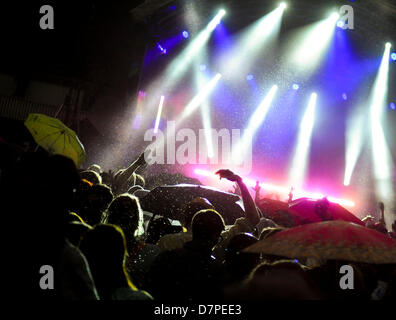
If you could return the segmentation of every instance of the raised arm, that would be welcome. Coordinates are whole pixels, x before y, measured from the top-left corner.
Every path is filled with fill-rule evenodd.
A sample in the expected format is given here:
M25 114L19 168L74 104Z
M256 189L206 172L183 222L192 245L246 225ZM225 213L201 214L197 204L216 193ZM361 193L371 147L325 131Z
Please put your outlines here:
M144 157L144 153L141 153L135 161L128 167L115 177L115 184L117 185L118 189L122 189L124 185L137 169L146 163Z
M225 178L231 181L237 182L240 189L245 210L246 216L252 225L256 225L260 220L258 211L253 199L250 194L248 189L241 177L235 174L231 171L227 169L223 169L216 172L220 178Z

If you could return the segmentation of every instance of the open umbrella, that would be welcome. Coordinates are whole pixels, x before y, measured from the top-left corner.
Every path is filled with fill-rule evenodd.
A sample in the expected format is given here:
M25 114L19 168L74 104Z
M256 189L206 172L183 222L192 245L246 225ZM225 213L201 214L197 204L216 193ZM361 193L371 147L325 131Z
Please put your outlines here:
M337 221L329 221L307 224L281 231L245 249L246 252L262 253L291 258L311 258L331 260L339 260L381 264L396 263L396 240L374 230L349 222L339 220Z
M288 211L295 217L297 223L295 225L308 223L317 222L328 220L340 220L352 222L363 226L364 224L362 221L349 211L340 205L336 203L326 201L326 209L318 210L318 208L325 200L320 200L304 198L302 199L298 199L292 202L289 207Z
M258 201L257 205L264 217L272 220L279 225L287 227L291 227L300 224L293 215L292 213L288 212L288 207L289 209L288 203L277 200L270 199L266 198L263 198Z
M25 125L32 135L37 144L47 151L52 154L58 154L66 156L72 159L78 168L85 160L86 156L84 148L77 136L76 133L65 125L58 119L47 116L43 114L29 114L28 118L25 121Z
M139 200L144 211L147 211L173 219L180 219L183 207L192 200L197 197L207 198L211 202L215 208L224 218L226 224L233 224L237 218L244 216L244 212L241 206L237 203L240 199L239 196L230 193L224 192L216 188L205 186L185 184L181 184L175 185L157 187L152 190L146 195Z

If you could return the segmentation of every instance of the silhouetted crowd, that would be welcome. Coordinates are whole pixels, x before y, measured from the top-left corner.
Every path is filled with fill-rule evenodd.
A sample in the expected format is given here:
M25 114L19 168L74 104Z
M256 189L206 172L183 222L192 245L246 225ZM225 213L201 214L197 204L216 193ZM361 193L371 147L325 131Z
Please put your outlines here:
M212 203L205 198L197 197L183 205L181 219L177 221L142 209L141 200L151 192L146 186L144 175L136 173L145 164L144 155L140 155L130 166L113 173L103 171L98 164L79 171L71 159L58 155L49 155L44 152L15 153L9 150L1 163L1 204L4 227L12 231L4 243L9 249L3 253L3 261L10 261L10 265L23 279L23 292L29 283L30 299L87 300L147 300L177 302L257 301L276 299L302 300L330 299L395 300L396 279L395 264L374 264L335 260L291 259L280 256L243 252L245 248L264 240L288 228L262 216L241 177L227 169L218 171L219 176L235 183L243 202L244 214L231 225L226 225L225 220ZM353 266L354 274L353 291L340 288L340 267L346 264ZM395 237L395 222L391 233L368 217L365 224L390 237Z

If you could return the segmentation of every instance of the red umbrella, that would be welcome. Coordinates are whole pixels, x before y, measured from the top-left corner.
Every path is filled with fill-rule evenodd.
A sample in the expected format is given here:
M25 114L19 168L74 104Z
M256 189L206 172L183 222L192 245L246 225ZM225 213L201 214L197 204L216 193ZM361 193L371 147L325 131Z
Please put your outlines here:
M277 224L287 227L291 227L295 225L295 218L288 210L289 206L288 203L276 200L264 198L258 201L257 205L260 210L266 218L273 220Z
M310 257L318 259L335 260L341 260L381 264L392 263L396 263L396 240L379 232L359 225L354 223L343 221L325 221L303 225L281 231L245 249L246 252L261 253L292 258L306 258Z
M295 218L297 223L294 225L331 220L340 220L352 222L360 225L364 226L364 223L352 213L340 205L339 204L330 202L325 199L319 200L304 198L306 199L298 199L294 201L289 207L289 211Z

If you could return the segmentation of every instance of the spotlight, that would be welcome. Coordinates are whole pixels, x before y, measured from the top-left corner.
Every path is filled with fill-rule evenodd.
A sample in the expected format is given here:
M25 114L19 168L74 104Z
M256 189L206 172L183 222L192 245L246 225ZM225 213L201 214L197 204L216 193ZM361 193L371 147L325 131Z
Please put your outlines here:
M316 106L317 94L316 93L312 93L306 110L300 126L296 147L292 161L290 172L290 185L301 187L304 182L307 170L309 157L309 152L311 144L311 138L315 120L315 110Z
M391 55L391 59L394 61L396 61L396 52L393 52Z
M346 186L350 185L351 179L356 165L362 150L364 142L365 124L365 117L363 108L361 106L354 109L350 116L348 116L346 125L345 144L345 164L344 181L344 185Z
M189 35L188 31L184 31L183 30L182 35L186 40L189 36Z
M202 103L200 107L202 123L204 131L204 135L206 143L206 148L200 148L200 157L206 160L205 151L208 158L214 158L214 151L212 135L212 130L210 106L210 99L205 98ZM200 92L207 82L209 80L205 72L198 72L198 68L202 71L205 71L201 69L206 69L206 65L202 64L196 68L197 70L195 73L195 84L197 92ZM206 60L208 56L207 48L203 48L199 58ZM195 59L195 64L198 64L198 59Z
M200 33L190 40L186 46L178 56L174 58L170 64L166 68L164 72L150 84L150 97L153 97L146 104L151 107L158 102L154 100L164 92L170 92L182 78L185 73L189 70L189 67L195 57L200 55L201 51L206 45L213 31L220 21L225 12L225 11L217 14ZM162 48L157 42L157 47L162 53L166 53L166 49Z
M210 81L206 83L198 93L188 104L184 109L180 117L180 121L184 119L193 113L205 100L210 94L211 93L222 76L219 72Z
M344 27L345 23L342 21L338 21L337 23L337 27L342 28Z
M305 29L300 35L299 40L290 51L288 58L290 59L292 64L298 69L297 72L302 72L306 75L313 71L322 60L331 42L331 39L334 33L336 23L339 19L338 14L334 12L327 18L311 25Z
M374 175L375 181L374 183L376 200L385 202L385 205L390 204L394 198L394 188L392 179L393 165L392 158L387 141L386 142L383 118L383 114L387 97L388 87L389 57L391 44L388 42L385 46L385 50L383 56L372 91L370 99L370 113L372 148L372 155L374 167Z
M234 164L241 164L249 148L252 144L253 139L254 135L261 125L265 119L270 108L273 100L278 89L278 85L273 85L267 94L256 109L250 118L248 125L242 138L237 145L233 150Z
M287 4L285 2L281 2L283 3L280 3L279 7L282 9L283 9L287 8Z
M347 100L347 95L348 94L344 93L343 92L342 97L344 100Z
M159 44L161 43L157 43L157 47L161 52L162 54L166 54L167 52L168 51Z
M222 18L226 13L227 12L223 9L221 9L212 21L211 21L207 27L207 28L209 31L213 31L216 27L219 23L220 24Z
M299 85L297 84L293 84L292 87L294 90L298 90L299 89Z
M251 74L250 74L246 76L246 79L249 81L253 80L254 76Z
M235 47L227 54L226 58L221 60L221 69L227 72L228 77L231 77L235 79L239 78L241 74L246 74L252 70L255 70L250 66L252 66L258 54L262 54L266 44L269 48L269 43L275 39L279 33L284 10L279 5L273 10L256 21L243 31Z
M396 108L396 106L394 102L391 102L390 105L390 109L395 110Z
M161 116L163 106L164 98L166 98L162 95L160 99L160 101L157 114L156 120L155 122L154 133L157 133L158 131L159 124Z

